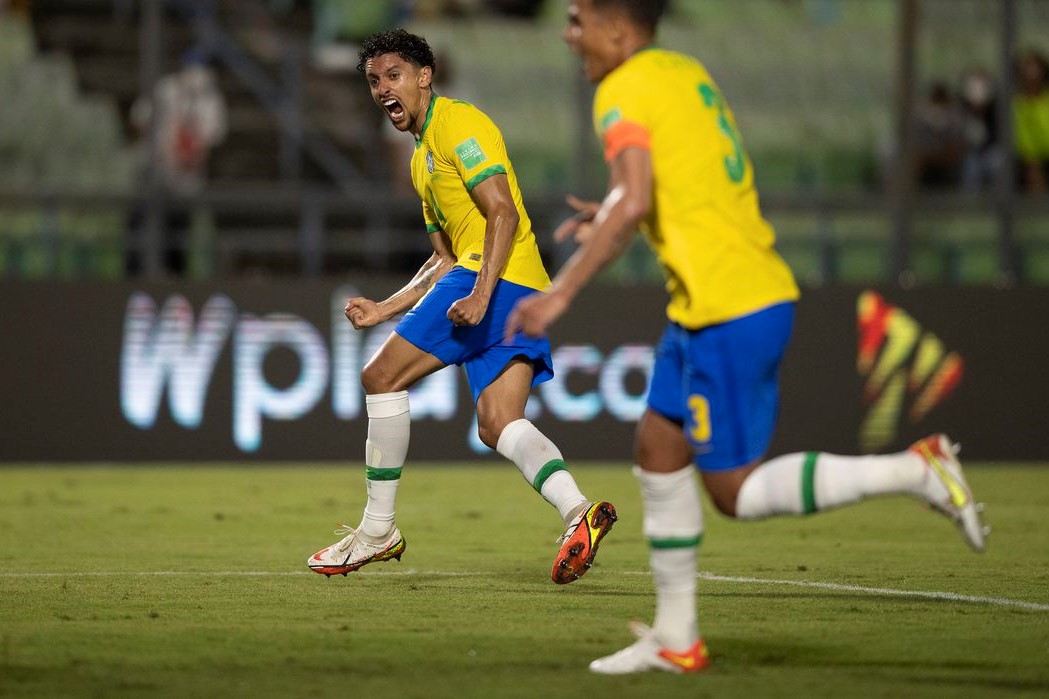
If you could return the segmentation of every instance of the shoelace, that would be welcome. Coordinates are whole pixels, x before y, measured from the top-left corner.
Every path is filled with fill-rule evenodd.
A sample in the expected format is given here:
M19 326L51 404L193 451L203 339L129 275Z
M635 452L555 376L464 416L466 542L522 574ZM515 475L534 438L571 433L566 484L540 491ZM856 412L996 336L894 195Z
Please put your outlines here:
M334 530L335 534L343 537L334 547L336 551L343 552L346 550L356 534L356 528L341 523L338 528Z

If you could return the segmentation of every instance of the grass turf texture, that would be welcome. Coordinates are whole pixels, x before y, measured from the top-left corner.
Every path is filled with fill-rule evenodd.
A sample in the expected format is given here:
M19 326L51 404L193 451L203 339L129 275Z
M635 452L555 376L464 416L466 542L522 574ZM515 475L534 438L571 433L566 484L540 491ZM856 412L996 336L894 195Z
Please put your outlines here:
M356 525L364 499L363 468L296 465L283 467L5 468L0 478L0 696L192 696L523 697L592 695L601 697L754 696L1009 696L1049 694L1049 612L982 603L873 595L852 591L700 579L700 623L714 662L703 675L683 677L658 672L615 679L588 674L586 664L631 642L626 623L631 617L650 621L653 603L637 488L625 465L574 467L585 493L615 502L621 516L587 577L568 586L555 586L548 578L560 521L507 463L455 467L408 464L399 493L398 522L409 543L405 558L330 579L306 571L306 556L335 539L330 531L339 519ZM972 554L949 523L907 499L884 499L816 517L733 523L706 507L706 538L700 552L701 570L720 575L958 593L1049 604L1049 468L999 465L967 469L995 530L985 555Z

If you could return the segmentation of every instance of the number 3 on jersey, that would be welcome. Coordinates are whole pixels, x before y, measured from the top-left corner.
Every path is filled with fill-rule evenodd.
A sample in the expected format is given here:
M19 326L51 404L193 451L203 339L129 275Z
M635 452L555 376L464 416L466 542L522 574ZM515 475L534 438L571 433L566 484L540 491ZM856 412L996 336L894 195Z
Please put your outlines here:
M702 444L710 441L711 437L711 427L709 403L705 396L698 394L689 395L687 404L690 411L693 425L688 434L694 442Z
M724 166L729 179L736 184L743 180L746 169L746 159L742 144L741 136L726 114L726 106L722 96L712 85L702 82L697 88L705 107L717 110L717 123L720 130L731 143L734 154L724 157Z

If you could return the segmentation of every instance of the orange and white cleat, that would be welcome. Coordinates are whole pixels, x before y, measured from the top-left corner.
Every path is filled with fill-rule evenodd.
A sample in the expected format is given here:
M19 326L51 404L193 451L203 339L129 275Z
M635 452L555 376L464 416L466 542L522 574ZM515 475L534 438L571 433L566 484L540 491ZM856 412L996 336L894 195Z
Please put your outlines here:
M551 573L552 581L558 584L566 584L578 579L591 567L600 542L609 531L617 520L616 508L610 503L601 501L590 504L573 519L558 541L561 545Z
M710 665L709 652L703 639L698 639L692 647L682 652L677 652L664 648L656 637L654 631L646 625L639 622L633 622L630 627L638 639L635 643L611 655L592 661L589 666L590 671L600 674L618 675L644 672L655 670L677 673L697 673Z
M925 496L930 506L953 521L959 528L968 544L976 551L983 551L985 547L985 538L990 532L990 528L983 525L979 515L983 508L982 503L976 503L956 455L960 450L960 446L951 442L946 435L939 433L920 439L908 449L924 460L932 477L926 479Z
M396 526L387 539L377 544L366 542L353 527L343 525L334 533L345 535L340 541L319 551L308 559L308 567L315 572L328 576L340 574L344 576L370 563L395 559L399 561L406 548L406 543Z

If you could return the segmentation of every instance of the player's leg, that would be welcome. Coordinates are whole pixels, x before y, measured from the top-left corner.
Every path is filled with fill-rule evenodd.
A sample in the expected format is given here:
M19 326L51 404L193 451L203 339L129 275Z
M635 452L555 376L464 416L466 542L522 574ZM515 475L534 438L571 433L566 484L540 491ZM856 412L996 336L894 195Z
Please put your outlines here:
M887 455L845 456L816 452L787 454L762 462L773 432L778 408L778 369L789 337L793 311L788 303L700 332L691 341L690 402L700 409L691 411L685 433L692 438L705 487L720 512L741 519L755 519L784 514L807 514L848 505L872 497L893 494L910 495L924 500L959 523L968 542L976 549L983 549L983 536L972 497L948 439L934 435L905 451Z
M975 502L956 456L957 447L944 435L936 434L921 440L904 451L885 455L846 456L822 452L805 452L788 454L727 472L704 472L704 484L721 511L730 516L747 520L786 514L808 514L834 509L874 497L888 495L907 495L921 499L956 523L970 547L983 551L986 529L979 520L980 505Z
M365 389L368 424L365 458L368 499L359 529L361 538L372 543L379 543L387 539L395 526L395 498L407 452L410 434L410 422L408 388L424 377L447 366L441 360L415 346L394 331L362 370L361 380Z
M683 386L682 343L686 334L680 327L670 325L658 346L648 397L649 408L639 421L635 439L635 474L640 486L644 510L643 531L649 545L649 554L656 596L655 620L652 629L636 624L637 642L614 654L594 661L590 666L591 671L604 674L620 674L657 670L676 672L693 672L703 669L708 663L706 648L698 633L695 595L698 546L703 536L703 518L690 447L682 431L685 406Z
M521 357L511 361L495 380L480 393L477 402L478 431L481 441L514 463L528 483L557 510L562 519L567 523L586 506L587 502L568 470L558 447L524 417L524 410L531 389L534 372L531 362Z
M500 279L495 287L484 320L468 332L475 351L463 363L477 407L479 436L483 442L514 462L527 482L555 508L567 525L551 575L555 583L568 583L583 575L590 566L600 542L617 518L612 504L603 501L589 502L567 469L561 451L525 417L525 408L531 388L553 377L553 364L549 341L546 337L532 338L519 333L508 341L503 337L507 319L518 300L536 293L534 289Z
M363 369L361 379L367 395L368 431L365 454L366 478L368 497L363 517L358 528L345 526L339 531L345 538L309 558L309 565L315 571L327 574L350 572L367 563L399 556L404 549L404 541L395 523L395 501L409 442L410 419L407 389L420 379L460 359L461 348L455 337L455 327L446 317L451 302L468 294L474 278L463 270L455 269L444 276L418 305L409 312Z
M568 469L559 448L524 416L524 409L533 383L535 372L532 361L524 357L516 357L481 391L477 401L478 431L482 441L515 464L526 481L557 510L566 527L551 574L553 581L560 584L572 582L582 576L591 566L600 542L616 520L615 508L608 502L590 502L582 493ZM477 364L469 362L466 366L472 383L484 381ZM503 351L497 348L491 351L497 353Z
M422 378L444 367L444 362L412 344L394 332L387 339L362 371L362 383L365 388L368 429L365 454L367 500L361 522L356 528L344 525L337 531L344 538L310 557L308 564L312 570L328 575L346 574L372 562L399 559L405 548L405 541L395 523L395 499L409 443L410 423L408 388Z

